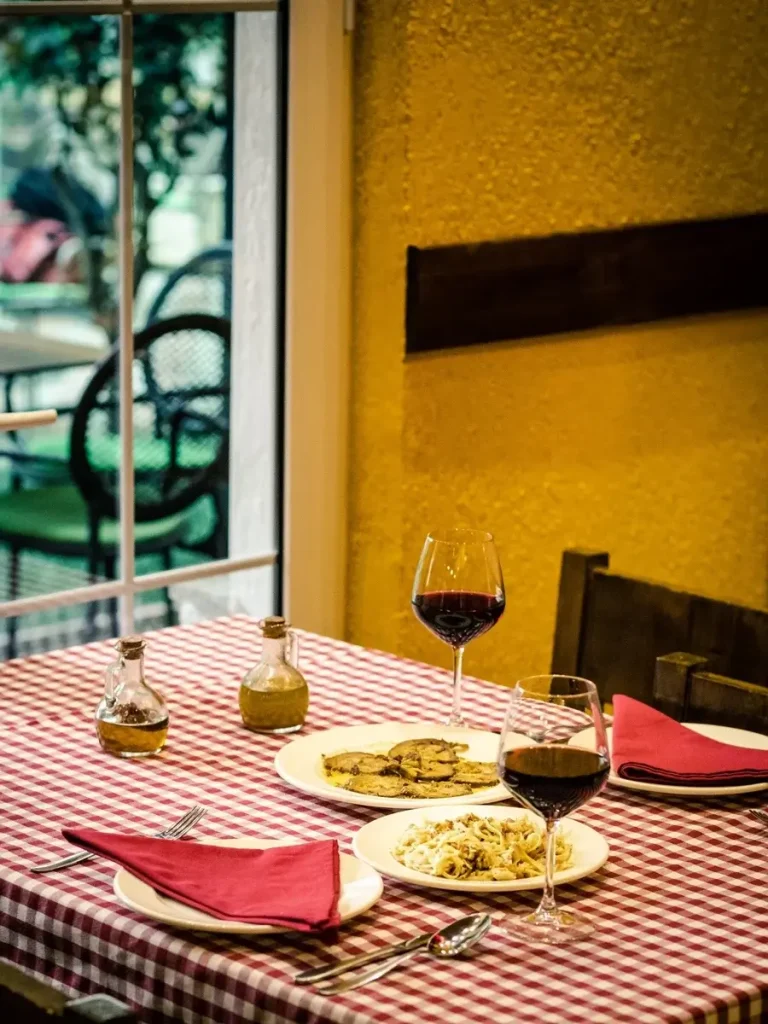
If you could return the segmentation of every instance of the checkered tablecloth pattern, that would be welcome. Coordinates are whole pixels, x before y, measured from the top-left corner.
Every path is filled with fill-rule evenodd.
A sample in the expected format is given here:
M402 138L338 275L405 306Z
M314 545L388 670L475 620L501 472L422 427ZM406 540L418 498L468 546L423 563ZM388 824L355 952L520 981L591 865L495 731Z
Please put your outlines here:
M258 635L252 620L235 617L151 634L146 671L172 709L168 746L160 758L123 762L99 751L92 714L101 695L103 670L115 653L108 644L96 644L8 663L0 668L0 955L74 993L106 990L136 1006L144 1023L176 1020L197 1024L304 1022L311 1024L461 1024L491 1020L496 1024L590 1024L759 1021L768 1019L768 836L744 812L762 801L755 796L725 801L662 800L611 788L577 813L611 842L610 860L596 876L560 890L560 899L587 910L599 928L594 941L562 949L518 945L494 929L466 961L435 962L423 956L379 983L331 999L291 984L293 973L336 957L366 952L474 911L519 912L534 904L537 894L503 895L491 898L413 888L386 880L383 897L368 913L345 924L331 946L309 936L233 937L174 931L120 907L112 893L113 866L101 859L49 876L32 875L24 866L64 853L60 827L72 824L150 832L199 801L210 809L196 836L337 837L347 851L352 835L377 812L313 799L286 786L273 771L273 756L288 739L251 734L242 727L236 702L240 677L257 659ZM301 663L313 693L307 731L368 722L441 719L449 703L448 672L327 639L304 635ZM468 680L464 707L474 726L499 729L508 695L502 688Z

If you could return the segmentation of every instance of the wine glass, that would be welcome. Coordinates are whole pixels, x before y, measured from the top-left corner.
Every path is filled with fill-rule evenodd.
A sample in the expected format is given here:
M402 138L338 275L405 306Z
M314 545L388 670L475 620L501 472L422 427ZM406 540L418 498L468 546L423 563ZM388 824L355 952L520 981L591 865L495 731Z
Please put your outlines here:
M557 851L556 834L559 821L600 792L608 779L610 761L603 718L596 686L588 680L564 675L541 675L521 679L513 690L500 739L498 769L503 784L518 801L544 818L546 826L545 883L541 903L532 914L504 917L501 927L513 936L526 941L558 944L585 938L593 932L593 926L580 914L558 908L555 901L554 884ZM594 745L568 746L569 739L591 726L594 731Z
M462 661L465 645L494 626L504 611L505 595L501 569L493 537L490 533L469 529L455 528L431 532L426 538L416 572L412 594L412 606L418 619L440 639L452 647L454 664L453 703L447 725L463 727L467 724L461 714Z

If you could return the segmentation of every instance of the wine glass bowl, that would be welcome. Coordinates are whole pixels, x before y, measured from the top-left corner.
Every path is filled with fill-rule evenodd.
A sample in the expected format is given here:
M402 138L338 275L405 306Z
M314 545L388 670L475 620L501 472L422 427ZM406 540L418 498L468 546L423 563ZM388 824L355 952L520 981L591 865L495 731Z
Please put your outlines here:
M593 931L592 925L580 915L557 907L554 895L556 832L559 821L595 796L607 782L610 764L605 728L596 687L591 681L565 675L532 676L519 681L513 691L500 738L498 761L499 776L511 795L520 803L545 819L546 829L545 884L541 904L532 914L506 917L502 923L504 930L527 941L558 944L588 937ZM595 745L593 751L569 744L569 740L589 726L594 727Z
M456 528L431 532L426 538L415 575L412 596L412 607L417 618L436 636L454 650L454 667L453 708L447 724L461 727L466 724L461 714L461 689L463 653L466 645L492 628L503 614L505 601L503 577L493 537L490 533L469 529Z

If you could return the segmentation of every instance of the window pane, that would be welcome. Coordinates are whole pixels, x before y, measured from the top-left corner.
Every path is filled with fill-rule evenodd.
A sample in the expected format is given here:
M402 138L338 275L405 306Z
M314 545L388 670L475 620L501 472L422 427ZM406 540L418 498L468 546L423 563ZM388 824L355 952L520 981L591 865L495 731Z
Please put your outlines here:
M247 556L272 551L276 543L277 289L277 21L274 13L208 14L135 15L135 206L137 346L144 354L134 380L137 546L137 573L233 556ZM150 516L164 537L151 552L139 537L139 521Z
M5 409L58 408L60 415L56 425L0 437L0 546L18 570L10 573L7 597L26 597L115 576L119 530L116 519L98 506L89 484L89 473L109 473L116 482L118 469L115 451L90 452L84 443L73 443L74 412L88 401L102 406L97 413L117 431L116 370L101 390L86 397L97 363L105 357L117 338L117 246L115 234L119 150L118 19L110 16L25 16L0 19L0 385Z
M36 612L0 620L0 660L53 650L115 636L119 631L115 599L42 609ZM27 552L23 557L24 586L26 595L35 592L35 575L39 570L47 573L54 572L54 579L46 582L46 591L51 592L69 588L67 584L83 586L87 580L82 578L77 584L61 576L71 571L41 560L36 554ZM0 556L0 571L4 571L8 565L6 559Z
M272 565L173 585L170 589L170 595L176 620L184 625L231 615L245 614L259 619L277 612L275 580L277 570Z

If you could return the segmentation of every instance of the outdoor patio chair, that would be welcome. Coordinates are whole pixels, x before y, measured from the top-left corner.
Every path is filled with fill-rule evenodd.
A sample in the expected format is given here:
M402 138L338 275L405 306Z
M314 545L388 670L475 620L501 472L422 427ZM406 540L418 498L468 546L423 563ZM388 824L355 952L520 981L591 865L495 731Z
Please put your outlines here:
M135 553L160 555L166 568L172 568L171 550L185 540L204 496L219 497L226 484L228 460L230 324L227 320L197 313L157 322L135 336L133 423L135 474ZM120 446L118 406L119 349L117 345L97 368L73 413L68 448L70 482L37 487L0 495L0 541L10 548L12 582L18 575L18 558L26 550L86 560L91 578L115 576L119 545L119 482ZM9 618L9 655L13 653L15 621ZM95 605L89 605L88 632L94 634ZM112 599L113 632L117 633L116 602ZM166 596L169 620L172 616L171 600Z
M205 312L231 319L232 273L232 243L227 241L203 250L183 265L171 273L153 301L147 315L147 324L182 313Z

